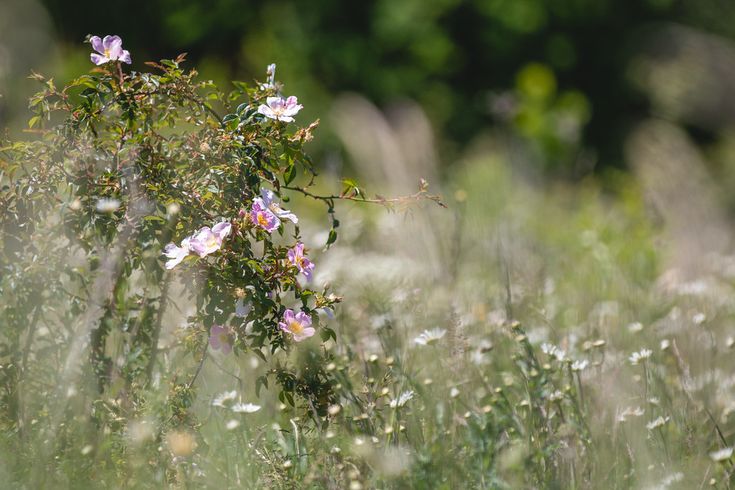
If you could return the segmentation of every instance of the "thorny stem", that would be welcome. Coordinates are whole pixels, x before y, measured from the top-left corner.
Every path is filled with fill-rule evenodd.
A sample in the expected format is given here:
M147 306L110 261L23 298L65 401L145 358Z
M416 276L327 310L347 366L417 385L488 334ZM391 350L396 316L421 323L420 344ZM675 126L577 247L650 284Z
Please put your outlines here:
M282 188L302 193L304 195L313 199L320 200L332 205L335 200L346 200L364 203L383 205L389 207L396 205L402 205L423 200L430 200L445 208L447 207L442 201L440 196L436 195L428 194L426 187L422 183L422 187L416 193L405 196L393 198L387 198L380 196L373 198L364 197L357 193L347 194L318 195L308 191L305 187L293 186L282 186Z

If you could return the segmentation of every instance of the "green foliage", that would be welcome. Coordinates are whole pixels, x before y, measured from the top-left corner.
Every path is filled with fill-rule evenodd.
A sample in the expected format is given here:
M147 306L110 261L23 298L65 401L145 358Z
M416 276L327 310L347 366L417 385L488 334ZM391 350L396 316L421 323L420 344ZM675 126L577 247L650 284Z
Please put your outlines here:
M294 182L297 174L315 179L314 169L302 148L316 125L292 131L286 123L264 117L257 109L276 89L251 88L241 82L226 95L210 82L196 81L196 71L182 68L182 57L150 64L160 73L123 73L119 62L102 66L58 89L53 80L33 75L45 88L29 101L34 115L28 123L38 138L25 142L2 142L0 149L0 268L3 399L0 422L4 431L18 431L25 437L42 436L31 427L39 413L51 409L39 395L37 383L59 383L48 400L59 405L56 422L64 420L63 412L77 400L91 402L94 424L121 435L121 417L155 416L162 433L172 426L197 424L190 411L195 398L194 383L204 361L213 325L228 325L236 354L255 352L274 366L267 374L279 386L281 398L293 406L302 404L313 418L323 414L334 399L332 378L321 368L330 358L314 350L316 357L305 370L288 362L283 353L291 348L278 325L288 305L295 303L318 324L316 310L332 309L339 297L303 287L297 282L298 269L287 260L287 251L301 236L297 225L291 233L283 222L272 236L248 215L253 201L266 187L279 193L282 185ZM176 273L164 271L161 256L166 246L217 222L229 223L232 231L217 253L201 259L191 255L177 268L188 269L181 292L197 304L179 344L199 360L199 367L172 380L166 400L151 414L151 388L158 384L160 357L159 340ZM37 340L45 346L34 355L56 357L56 362L33 367L29 355ZM235 316L237 299L252 306L248 314ZM72 436L62 428L52 441ZM323 327L322 336L334 339L334 332Z
M630 66L645 44L641 37L657 25L671 23L691 27L732 40L735 36L733 4L716 0L677 2L670 0L584 0L553 2L542 0L382 0L355 5L333 0L304 1L158 0L139 4L110 4L103 10L92 0L80 0L72 6L61 0L43 0L62 41L74 45L93 28L122 35L135 51L155 60L168 52L188 52L197 63L204 61L209 68L205 76L251 79L267 63L276 62L283 66L293 89L305 99L308 116L320 117L334 95L348 90L359 92L380 105L405 97L421 102L441 136L453 144L464 144L500 120L489 107L488 98L513 88L514 79L530 63L542 63L552 70L557 80L558 92L577 91L587 100L589 121L580 129L581 146L599 157L594 168L623 165L621 145L631 124L650 113L645 98L630 85ZM536 162L541 169L568 175L577 158L553 152L549 159ZM334 142L322 137L318 145L332 147ZM590 165L572 172L574 176L590 171Z

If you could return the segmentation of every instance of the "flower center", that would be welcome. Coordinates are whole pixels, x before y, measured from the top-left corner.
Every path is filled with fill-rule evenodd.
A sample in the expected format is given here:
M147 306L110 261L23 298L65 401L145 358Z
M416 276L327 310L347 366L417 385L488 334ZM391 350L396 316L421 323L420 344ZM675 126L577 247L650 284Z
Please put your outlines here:
M110 49L105 49L104 51L104 55L106 58L110 58Z
M215 247L217 246L217 239L215 236L211 236L207 238L206 244L208 248Z
M304 328L302 324L296 320L292 320L289 324L289 330L294 334L298 334L302 332Z
M230 340L229 334L226 332L224 332L219 334L219 339L220 343L225 344L229 344Z
M269 224L267 219L264 213L258 213L257 218L258 224L264 228L268 227Z

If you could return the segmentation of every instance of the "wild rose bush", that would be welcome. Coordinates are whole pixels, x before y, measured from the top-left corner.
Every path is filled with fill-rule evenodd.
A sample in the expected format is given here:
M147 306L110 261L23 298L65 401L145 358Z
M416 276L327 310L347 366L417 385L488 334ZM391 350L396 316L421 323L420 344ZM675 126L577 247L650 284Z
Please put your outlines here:
M226 354L254 353L273 367L254 383L257 390L277 382L281 401L303 407L312 418L322 415L334 400L332 379L324 369L331 359L325 349L304 348L310 359L306 367L291 364L286 353L311 337L335 339L334 331L318 317L329 318L340 297L309 285L314 266L301 239L296 210L288 210L289 192L298 192L323 201L333 226L326 246L336 241L334 200L344 197L360 201L356 186L343 196L318 196L307 190L317 175L303 148L319 122L300 127L296 122L301 107L294 95L286 97L275 77L275 64L268 67L266 81L253 86L233 81L235 89L227 94L182 66L185 57L148 64L153 72L124 72L122 63L132 63L118 36L90 37L92 70L58 89L53 80L33 75L45 88L31 99L31 141L0 142L0 239L2 243L0 280L3 354L11 359L0 373L3 384L2 425L25 431L41 406L29 406L22 393L30 388L33 357L43 356L44 337L50 324L66 328L47 353L57 357L58 371L47 374L60 385L53 403L70 403L67 391L88 392L89 399L114 398L129 415L145 405L145 389L155 385L160 356L158 345L165 316L171 305L172 284L180 282L196 306L180 341L200 366L169 387L167 407L161 418L173 424L187 422L187 406L192 403L194 382L210 348ZM112 338L123 346L120 358L111 353Z

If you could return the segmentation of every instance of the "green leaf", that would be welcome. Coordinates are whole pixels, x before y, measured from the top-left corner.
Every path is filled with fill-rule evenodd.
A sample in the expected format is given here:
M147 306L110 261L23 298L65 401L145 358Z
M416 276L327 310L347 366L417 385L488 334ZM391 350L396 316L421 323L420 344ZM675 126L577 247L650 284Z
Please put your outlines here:
M259 397L260 390L263 385L267 390L268 388L268 381L267 377L264 375L257 378L255 384L255 392L257 397Z
M285 185L289 185L294 179L296 175L296 166L293 164L291 164L284 174L284 179Z

